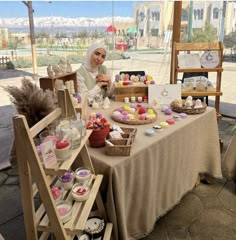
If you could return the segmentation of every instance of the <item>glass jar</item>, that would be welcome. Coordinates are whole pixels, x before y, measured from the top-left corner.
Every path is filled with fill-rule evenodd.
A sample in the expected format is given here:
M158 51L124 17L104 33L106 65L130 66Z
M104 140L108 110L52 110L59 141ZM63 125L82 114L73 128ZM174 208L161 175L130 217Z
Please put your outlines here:
M81 143L82 133L82 127L83 129L82 123L80 119L75 119L77 120L71 120L71 130L72 144L72 148L74 149L79 147Z

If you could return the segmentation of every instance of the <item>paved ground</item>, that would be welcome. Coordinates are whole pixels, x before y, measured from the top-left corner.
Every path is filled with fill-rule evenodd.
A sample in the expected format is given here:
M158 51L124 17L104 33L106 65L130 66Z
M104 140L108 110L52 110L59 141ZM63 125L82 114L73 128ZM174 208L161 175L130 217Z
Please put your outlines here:
M236 187L233 181L229 179L223 167L224 179L220 180L212 180L211 184L200 184L190 192L184 196L180 203L168 213L157 221L156 225L152 232L142 240L236 240ZM0 172L0 239L11 240L25 239L24 225L18 176L17 169L8 168ZM13 133L11 119L15 109L10 105L9 96L0 88L0 169L8 166L7 158ZM230 102L233 110L227 111L236 114L235 105L235 86L234 79L236 68L234 64L228 64L226 68L227 78L223 80L230 86L224 91L225 99L225 103ZM12 71L4 72L0 71L0 86L13 85L20 85L20 77L27 75L32 75L32 68L24 71ZM232 136L232 126L236 124L236 120L231 118L224 118L219 121L219 134L224 143L222 158ZM122 61L117 65L113 66L109 63L116 73L118 66L126 70L128 66L133 69L140 69L140 65L139 60L130 59L129 62ZM151 74L156 72L160 67L160 62L153 68L148 68L147 72ZM46 68L41 68L39 75L46 76ZM163 73L157 72L164 76L168 68ZM74 69L79 66L73 66Z

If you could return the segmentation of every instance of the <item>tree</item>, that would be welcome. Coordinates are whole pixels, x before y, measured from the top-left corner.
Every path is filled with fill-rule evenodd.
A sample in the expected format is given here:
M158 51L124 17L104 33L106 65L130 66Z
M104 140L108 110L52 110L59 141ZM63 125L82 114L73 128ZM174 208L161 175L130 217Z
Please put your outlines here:
M226 35L225 34L224 40L224 44L225 48L230 48L231 52L232 55L235 51L236 49L236 32L231 32L230 34Z
M195 42L213 42L217 40L217 33L215 28L211 24L207 22L205 25L203 32L201 29L200 31L196 30L193 31L193 36L192 41Z

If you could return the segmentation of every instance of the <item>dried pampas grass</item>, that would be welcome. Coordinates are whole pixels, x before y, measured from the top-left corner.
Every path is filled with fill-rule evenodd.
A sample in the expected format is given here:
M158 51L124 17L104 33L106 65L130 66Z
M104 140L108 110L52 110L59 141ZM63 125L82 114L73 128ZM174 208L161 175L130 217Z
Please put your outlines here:
M10 98L12 102L15 106L18 113L25 116L29 127L33 126L47 115L54 110L56 106L54 100L52 91L48 90L44 91L35 84L32 79L28 77L24 77L22 80L22 85L20 88L15 86L8 86L3 89L10 94ZM10 151L9 158L12 167L16 167L17 163L15 143L14 137L13 140Z
M48 90L44 91L35 84L30 78L26 77L25 76L22 80L22 85L20 88L15 86L10 86L4 87L5 91L7 91L10 95L11 102L15 105L17 112L25 116L29 127L31 127L34 125L47 115L52 111L54 110L56 106L52 91Z

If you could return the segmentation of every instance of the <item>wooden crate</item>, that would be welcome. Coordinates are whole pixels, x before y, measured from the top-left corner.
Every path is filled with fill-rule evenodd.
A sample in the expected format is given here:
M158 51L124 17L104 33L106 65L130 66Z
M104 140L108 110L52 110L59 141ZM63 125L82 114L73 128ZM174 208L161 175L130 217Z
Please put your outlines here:
M116 87L115 90L115 101L122 102L124 102L124 98L127 97L131 98L132 97L139 97L148 96L148 87L147 85L145 86L130 86Z
M54 91L55 87L55 82L57 79L61 80L65 83L66 81L73 80L74 84L75 92L78 92L77 79L77 73L75 72L70 72L72 73L67 73L53 78L47 77L42 77L39 79L40 87L40 88L45 89L43 90L50 89L52 91Z

